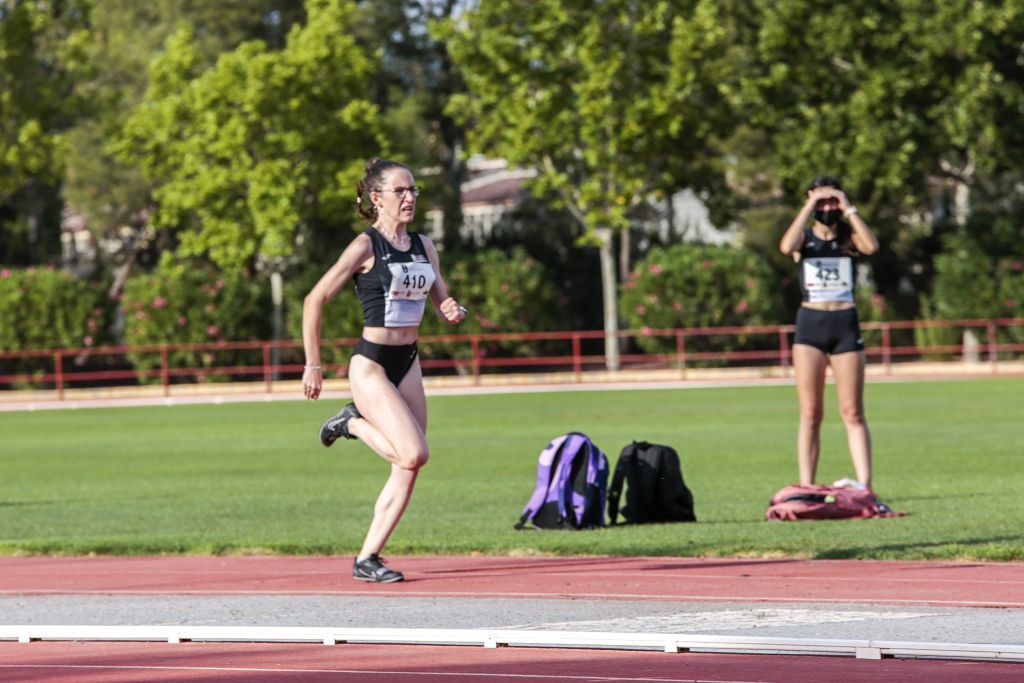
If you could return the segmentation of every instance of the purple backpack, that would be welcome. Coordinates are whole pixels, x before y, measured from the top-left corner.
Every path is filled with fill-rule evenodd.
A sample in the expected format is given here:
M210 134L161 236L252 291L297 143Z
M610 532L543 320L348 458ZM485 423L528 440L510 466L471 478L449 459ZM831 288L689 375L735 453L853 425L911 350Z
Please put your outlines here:
M538 460L536 487L515 529L524 529L527 525L541 529L580 529L605 526L604 512L609 467L607 457L585 434L574 432L555 438L541 453Z

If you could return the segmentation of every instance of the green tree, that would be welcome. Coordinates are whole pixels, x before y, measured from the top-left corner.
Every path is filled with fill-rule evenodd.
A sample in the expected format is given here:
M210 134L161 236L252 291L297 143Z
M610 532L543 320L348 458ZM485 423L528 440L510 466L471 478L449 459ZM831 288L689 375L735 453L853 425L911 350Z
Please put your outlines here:
M459 229L462 223L460 186L465 179L465 165L460 153L465 147L465 130L446 109L451 95L465 89L453 65L445 44L428 30L429 24L450 19L467 4L466 0L376 0L361 3L361 10L354 21L353 32L360 44L381 54L376 74L366 85L369 99L381 109L380 123L396 156L410 165L424 189L419 205L440 207L443 214L441 249L461 248Z
M256 267L259 257L273 263L294 256L298 248L312 248L314 233L349 225L354 182L362 176L364 160L387 149L377 125L377 110L364 96L365 84L374 71L374 59L356 44L349 31L356 9L348 3L310 0L306 25L293 27L282 50L270 51L262 41L247 42L220 57L215 66L204 70L193 31L184 29L171 36L165 53L151 64L147 95L130 116L117 147L125 159L139 163L155 184L155 226L174 233L181 257L207 257L222 268L236 271Z
M149 219L152 185L138 165L111 153L110 142L118 136L133 108L142 100L147 88L147 67L173 32L183 26L191 26L202 64L211 66L221 54L248 40L260 39L273 49L279 49L290 26L304 17L303 0L148 0L92 0L85 18L89 39L83 49L87 66L75 83L75 92L88 106L83 117L65 134L66 162L63 196L70 210L83 216L89 229L103 242L118 241L122 247L108 256L118 276L112 288L119 293L139 254L156 256L158 249L152 247L153 231Z
M878 287L889 296L912 282L920 292L927 287L931 258L941 242L935 237L964 225L975 205L1010 204L999 192L1024 172L1024 134L1017 123L1024 114L1024 74L1018 60L1024 38L1024 3L1018 0L990 3L956 0L936 4L925 0L871 0L853 5L815 3L807 0L754 0L744 9L746 60L739 101L762 142L760 169L777 182L767 194L794 211L810 179L824 173L843 177L846 188L878 233L884 248L873 260ZM758 171L738 175L750 187ZM755 242L772 243L771 239L756 237Z
M607 363L612 369L618 366L616 279L611 235L628 229L633 214L647 202L685 186L706 193L722 185L722 168L712 146L717 136L732 123L726 96L730 81L730 40L716 3L703 0L653 3L630 0L571 2L564 0L490 0L439 28L468 91L454 96L449 109L468 127L470 148L508 159L513 164L537 169L536 193L555 195L600 246Z
M81 30L82 2L54 2L40 0L0 3L0 260L5 262L38 263L47 261L57 250L59 215L56 192L62 176L62 133L74 121L82 101L69 94L76 72L81 67L81 48L85 41Z

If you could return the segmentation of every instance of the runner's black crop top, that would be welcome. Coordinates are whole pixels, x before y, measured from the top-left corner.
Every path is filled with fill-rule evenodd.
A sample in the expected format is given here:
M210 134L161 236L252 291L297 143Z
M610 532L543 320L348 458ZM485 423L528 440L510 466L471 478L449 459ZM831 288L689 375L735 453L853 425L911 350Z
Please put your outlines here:
M373 247L374 261L372 268L367 273L357 273L354 278L357 294L363 309L365 327L407 327L416 326L421 322L429 293L435 279L435 273L426 253L421 237L417 233L409 232L411 246L408 251L401 251L395 248L374 228L370 227L363 233L369 236Z
M823 240L816 236L811 229L805 231L803 244L800 250L800 259L797 264L803 300L809 302L854 302L855 273L853 257L842 249L836 240Z

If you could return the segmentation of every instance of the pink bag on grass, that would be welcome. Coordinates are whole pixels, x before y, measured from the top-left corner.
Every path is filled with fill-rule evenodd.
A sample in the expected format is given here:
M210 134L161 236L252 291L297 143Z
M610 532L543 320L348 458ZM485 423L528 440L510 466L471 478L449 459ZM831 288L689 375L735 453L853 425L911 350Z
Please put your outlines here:
M770 520L795 521L799 520L891 517L904 515L906 513L892 511L886 504L880 502L871 491L850 487L794 484L783 488L772 497L765 517Z

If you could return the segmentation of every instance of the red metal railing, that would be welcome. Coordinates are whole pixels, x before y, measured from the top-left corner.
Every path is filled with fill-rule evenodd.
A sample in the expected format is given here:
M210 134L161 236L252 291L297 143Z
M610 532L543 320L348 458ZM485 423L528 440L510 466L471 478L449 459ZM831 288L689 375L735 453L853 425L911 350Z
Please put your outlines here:
M262 381L268 394L281 376L296 378L302 373L302 342L292 340L169 344L0 352L0 372L17 361L41 360L36 371L0 374L0 387L44 386L56 391L59 399L70 386L159 384L168 396L172 384L226 378L236 381ZM576 382L581 382L586 371L604 367L603 330L515 333L489 333L420 337L421 363L426 374L469 374L477 383L486 371L570 372ZM792 325L626 330L617 333L621 340L663 339L668 352L652 353L628 350L620 355L621 368L668 368L678 370L680 379L697 363L731 367L774 366L786 369L790 366ZM937 356L952 361L973 353L963 343L918 345L915 337L919 330L938 329L964 330L982 330L984 341L975 352L986 359L993 373L997 372L1001 355L1005 361L1024 352L1024 318L936 321L898 321L863 323L869 362L879 363L890 373L893 364ZM171 355L184 352L206 354L215 361L217 354L249 355L259 361L203 366L173 366ZM537 345L538 352L515 355L503 350L500 345L513 342ZM339 352L356 344L356 338L325 340L322 348ZM716 349L715 338L729 338L740 349ZM104 359L120 366L112 369L80 368ZM324 364L341 377L347 370L346 363ZM436 346L444 345L445 357L435 357ZM128 356L148 361L132 365ZM275 357L282 354L291 358L275 362ZM894 340L896 334L905 341Z

